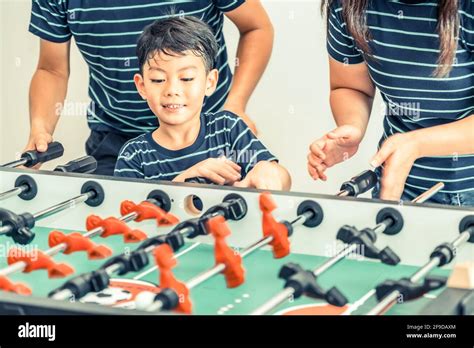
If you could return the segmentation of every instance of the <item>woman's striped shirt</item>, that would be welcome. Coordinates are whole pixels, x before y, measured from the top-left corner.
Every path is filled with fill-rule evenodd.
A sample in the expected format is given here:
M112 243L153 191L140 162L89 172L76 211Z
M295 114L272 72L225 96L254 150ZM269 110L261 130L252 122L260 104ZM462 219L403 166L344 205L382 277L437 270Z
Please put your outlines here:
M437 78L433 76L439 55L439 37L437 31L437 19L438 5L436 1L427 1L409 4L402 1L388 0L369 1L367 20L371 36L369 44L374 59L365 59L362 51L348 31L347 26L342 15L341 0L336 0L329 11L327 48L330 55L340 62L351 64L366 63L372 80L380 92L385 103L384 132L381 143L390 135L454 122L474 114L474 0L459 0L460 33L454 65L449 77ZM442 192L451 193L474 191L474 155L453 155L420 158L415 163L406 182L406 187L415 192L421 192L441 181L446 185Z

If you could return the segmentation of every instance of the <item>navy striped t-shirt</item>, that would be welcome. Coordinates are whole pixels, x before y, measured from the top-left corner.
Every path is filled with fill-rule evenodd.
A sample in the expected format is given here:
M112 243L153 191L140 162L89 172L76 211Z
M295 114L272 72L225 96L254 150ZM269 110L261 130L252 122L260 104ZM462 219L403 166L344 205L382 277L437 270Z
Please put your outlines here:
M242 180L252 168L260 161L278 161L252 132L241 118L227 110L213 114L209 113L201 115L201 125L199 134L195 142L188 147L178 150L169 150L155 142L152 136L152 132L144 134L126 143L121 150L117 161L114 176L162 180L172 180L181 173L196 164L209 158L218 158L224 156L236 163L241 167Z
M176 0L172 1L138 0L33 0L30 27L30 32L48 41L57 42L65 42L74 37L78 47L89 68L89 95L92 101L87 113L90 129L135 134L140 134L157 128L157 119L144 100L140 98L133 81L133 76L139 69L136 54L136 43L145 26L160 18L168 17L170 13L196 16L211 26L220 47L216 67L219 71L219 82L216 92L206 100L203 110L207 112L216 112L222 108L231 87L232 73L228 64L228 59L223 32L224 18L223 13L238 8L246 0Z
M339 62L350 64L366 63L372 80L379 90L386 105L386 111L384 119L384 133L379 146L388 137L396 133L402 133L457 121L474 114L474 0L459 0L460 33L454 66L448 77L442 78L433 77L439 55L439 37L437 33L437 17L438 5L435 0L409 4L393 0L369 1L367 18L371 39L369 43L373 59L364 59L363 53L349 32L342 15L341 0L337 0L333 4L329 14L327 47L330 55ZM420 193L440 181L445 183L444 193L456 193L474 191L474 155L460 155L452 154L451 156L427 157L421 158L416 161L406 181L406 188L415 193Z

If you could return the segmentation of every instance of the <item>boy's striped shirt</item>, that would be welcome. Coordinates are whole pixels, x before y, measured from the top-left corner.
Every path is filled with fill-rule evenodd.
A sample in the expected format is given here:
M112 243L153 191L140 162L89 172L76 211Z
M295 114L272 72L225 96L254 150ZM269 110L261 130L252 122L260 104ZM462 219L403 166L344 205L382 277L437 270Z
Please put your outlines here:
M195 142L187 148L174 151L165 148L156 143L150 132L129 141L121 150L117 162L114 174L116 176L160 180L172 180L179 174L198 163L209 158L218 158L224 156L241 166L242 179L259 161L278 161L252 132L240 117L228 111L214 113L201 114L201 125L199 134Z

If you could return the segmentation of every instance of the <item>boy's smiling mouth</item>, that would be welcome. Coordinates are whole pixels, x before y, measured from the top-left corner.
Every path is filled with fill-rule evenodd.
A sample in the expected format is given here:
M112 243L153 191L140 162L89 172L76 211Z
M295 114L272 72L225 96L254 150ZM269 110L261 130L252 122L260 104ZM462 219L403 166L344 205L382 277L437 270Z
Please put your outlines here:
M187 105L183 104L162 104L162 108L163 107L170 110L178 110L183 108Z

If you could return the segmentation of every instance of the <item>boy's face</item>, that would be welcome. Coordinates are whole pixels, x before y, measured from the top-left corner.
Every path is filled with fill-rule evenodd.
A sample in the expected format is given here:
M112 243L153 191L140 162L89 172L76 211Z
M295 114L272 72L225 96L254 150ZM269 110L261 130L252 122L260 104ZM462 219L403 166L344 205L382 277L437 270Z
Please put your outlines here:
M215 91L219 72L215 69L207 74L203 58L194 55L192 52L187 52L183 55L170 56L161 52L158 53L143 66L143 77L140 73L135 75L134 80L137 88L142 98L146 100L150 108L159 119L160 124L175 125L183 124L200 115L205 96L210 96Z

